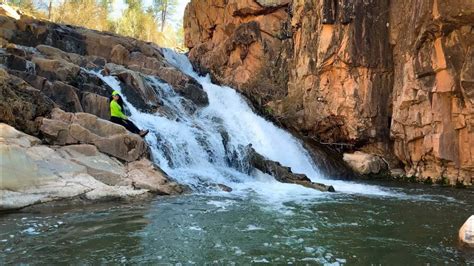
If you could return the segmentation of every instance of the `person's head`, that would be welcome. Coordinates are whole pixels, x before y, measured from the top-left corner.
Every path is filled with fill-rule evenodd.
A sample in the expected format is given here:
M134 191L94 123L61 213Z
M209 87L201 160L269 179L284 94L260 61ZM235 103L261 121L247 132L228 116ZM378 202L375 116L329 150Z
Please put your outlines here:
M112 94L112 99L118 101L120 99L120 95L118 91L113 91Z

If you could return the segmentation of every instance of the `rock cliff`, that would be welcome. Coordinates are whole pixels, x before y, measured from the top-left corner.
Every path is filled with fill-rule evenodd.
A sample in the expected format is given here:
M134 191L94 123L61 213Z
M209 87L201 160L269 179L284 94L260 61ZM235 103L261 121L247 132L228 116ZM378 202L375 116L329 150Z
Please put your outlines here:
M216 81L234 86L285 126L318 141L347 152L361 151L383 157L392 171L401 174L399 168L404 168L405 174L422 180L447 181L452 184L461 183L472 184L474 176L473 86L474 82L474 2L470 0L411 0L407 1L317 0L219 0L205 1L193 0L187 5L184 24L186 43L190 50L189 56L197 70L210 73Z

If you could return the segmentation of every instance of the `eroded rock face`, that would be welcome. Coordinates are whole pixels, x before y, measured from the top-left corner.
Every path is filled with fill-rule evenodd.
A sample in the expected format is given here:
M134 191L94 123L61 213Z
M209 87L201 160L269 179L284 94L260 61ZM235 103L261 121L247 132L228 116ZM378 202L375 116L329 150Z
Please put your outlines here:
M146 159L131 163L125 164L112 157L100 152L96 146L83 144L60 147L49 147L41 144L41 140L23 133L6 124L0 123L0 166L2 170L0 174L0 211L4 210L17 209L36 204L65 199L81 198L85 200L100 201L105 200L134 198L152 193L165 194L178 194L182 192L182 188L174 182L169 181L168 176L160 170L156 168Z
M38 134L39 124L37 120L48 115L53 108L53 102L38 90L29 85L21 79L10 75L4 70L0 68L0 122L6 123L12 125L21 130L30 134L36 135Z
M225 1L221 0L201 1L194 0L187 6L184 21L186 44L190 49L189 57L196 67L203 72L210 72L218 82L232 85L250 97L254 102L262 104L285 95L288 80L287 59L290 55L291 41L288 30L289 20L287 9L290 1L262 1L256 2L252 0L241 1L237 0Z
M474 174L473 132L472 128L474 69L473 26L474 20L474 2L470 0L413 0L405 1L319 0L263 1L254 0L208 1L192 0L186 10L185 32L186 44L190 49L189 57L199 71L210 72L217 81L237 87L285 126L320 142L343 147L345 151L361 150L384 157L393 170L404 166L406 174L423 180L429 177L435 181L446 177L452 185L458 182L471 185Z
M391 41L394 46L395 68L394 74L395 80L393 91L393 114L391 135L395 142L394 151L404 164L407 174L416 176L422 179L443 177L449 179L450 183L461 182L465 184L472 184L474 176L474 76L474 34L473 30L474 16L474 2L469 0L447 1L443 0L427 1L417 1L411 0L391 6ZM409 14L405 19L401 19L401 14Z

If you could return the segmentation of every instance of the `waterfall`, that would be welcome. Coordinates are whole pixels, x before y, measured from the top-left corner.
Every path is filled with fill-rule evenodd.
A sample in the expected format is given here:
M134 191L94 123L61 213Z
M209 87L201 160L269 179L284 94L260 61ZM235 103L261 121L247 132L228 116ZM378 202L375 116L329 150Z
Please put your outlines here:
M179 183L188 185L198 192L210 191L217 184L224 184L234 189L234 193L257 193L267 198L320 196L324 193L292 184L279 183L266 174L248 170L245 161L244 147L250 143L256 151L269 159L290 167L293 172L306 174L312 181L330 184L339 192L385 195L389 193L378 187L336 180L329 180L316 169L309 154L303 147L302 143L287 132L254 113L245 100L232 88L213 84L208 76L200 76L194 71L187 57L164 48L165 57L169 63L198 81L203 87L209 98L209 106L199 108L175 92L171 86L151 76L147 76L146 82L155 89L163 105L162 111L155 114L141 112L127 101L126 97L121 93L130 113L130 119L142 128L150 129L150 133L145 138L150 147L153 161ZM93 72L115 90L121 92L120 82L114 76L106 76Z

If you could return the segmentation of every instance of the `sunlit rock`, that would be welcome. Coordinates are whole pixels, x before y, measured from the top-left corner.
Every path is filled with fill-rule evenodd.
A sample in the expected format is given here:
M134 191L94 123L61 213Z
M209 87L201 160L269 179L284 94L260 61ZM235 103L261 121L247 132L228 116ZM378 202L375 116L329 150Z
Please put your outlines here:
M474 248L474 215L471 215L468 219L459 230L459 238L462 244L471 248Z

